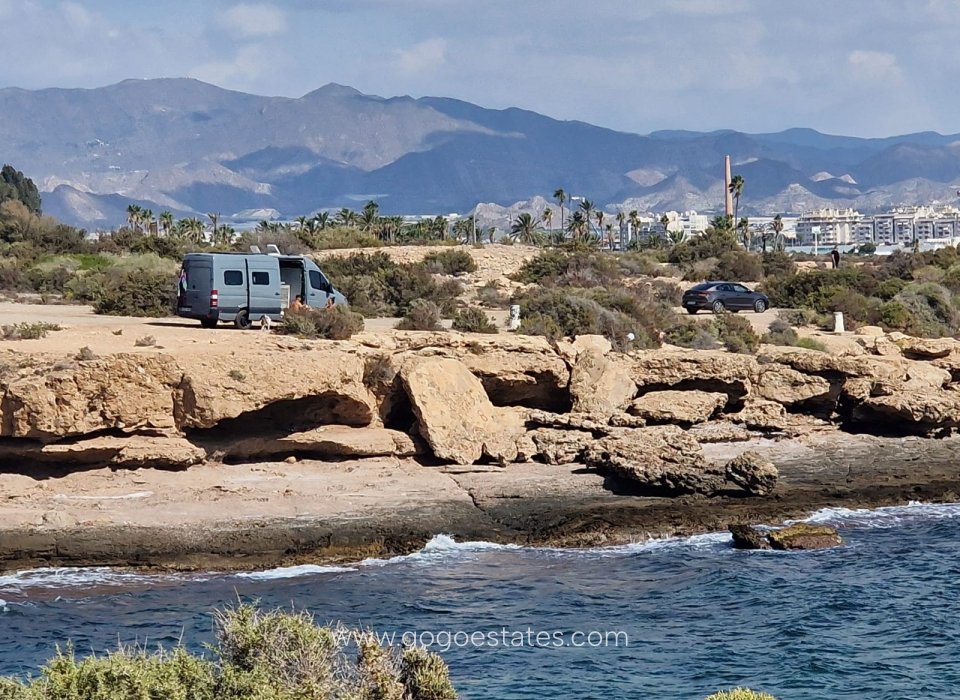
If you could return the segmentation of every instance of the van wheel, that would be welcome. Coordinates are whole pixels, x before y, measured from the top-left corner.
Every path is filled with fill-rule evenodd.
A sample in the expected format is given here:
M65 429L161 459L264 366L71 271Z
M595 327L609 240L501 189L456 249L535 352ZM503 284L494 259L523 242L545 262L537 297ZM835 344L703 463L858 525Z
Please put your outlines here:
M201 319L200 322L202 327L207 329L211 329L215 328L218 324L218 319Z
M236 327L242 330L245 330L250 328L252 324L248 313L246 310L242 310L237 313L234 322Z

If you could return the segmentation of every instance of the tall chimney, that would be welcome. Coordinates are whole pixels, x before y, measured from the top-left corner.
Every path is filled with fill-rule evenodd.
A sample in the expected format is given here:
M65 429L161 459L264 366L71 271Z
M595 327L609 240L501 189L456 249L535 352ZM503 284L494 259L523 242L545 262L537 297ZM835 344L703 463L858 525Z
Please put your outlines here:
M730 187L732 178L731 171L731 164L730 157L728 154L725 158L725 177L724 181L725 201L725 215L732 218L734 212L733 207L733 196Z

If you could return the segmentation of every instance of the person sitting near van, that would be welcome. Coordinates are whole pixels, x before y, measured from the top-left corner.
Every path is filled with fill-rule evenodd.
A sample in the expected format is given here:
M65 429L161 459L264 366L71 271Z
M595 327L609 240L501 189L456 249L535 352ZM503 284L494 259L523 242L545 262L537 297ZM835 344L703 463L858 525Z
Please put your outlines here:
M328 309L332 308L335 304L335 298L331 295L330 297L329 295L326 303L325 308Z
M289 311L298 311L303 310L307 306L303 303L303 299L301 295L296 295L294 299L291 303L289 307Z

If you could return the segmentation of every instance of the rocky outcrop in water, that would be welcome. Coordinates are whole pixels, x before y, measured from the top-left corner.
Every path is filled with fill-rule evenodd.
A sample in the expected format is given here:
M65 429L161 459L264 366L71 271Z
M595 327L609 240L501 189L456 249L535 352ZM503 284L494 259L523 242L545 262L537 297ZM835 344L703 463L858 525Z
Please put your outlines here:
M782 528L763 532L752 526L743 524L734 524L729 527L733 540L733 548L750 550L763 549L786 550L806 550L830 548L842 545L843 541L836 529L825 525L815 525L804 523L798 523Z

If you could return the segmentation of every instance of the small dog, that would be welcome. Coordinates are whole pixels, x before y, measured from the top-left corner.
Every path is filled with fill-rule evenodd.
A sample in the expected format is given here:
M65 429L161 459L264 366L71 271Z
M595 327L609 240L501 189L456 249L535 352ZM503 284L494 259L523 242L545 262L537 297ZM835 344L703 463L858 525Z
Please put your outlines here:
M272 322L268 315L263 315L260 320L260 330L265 332L269 332L272 328Z

